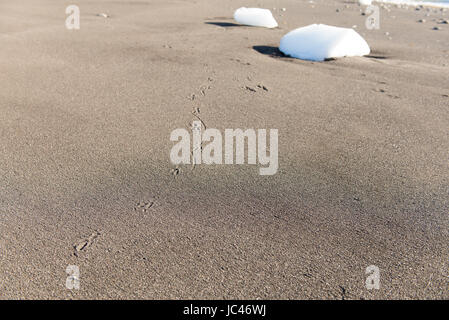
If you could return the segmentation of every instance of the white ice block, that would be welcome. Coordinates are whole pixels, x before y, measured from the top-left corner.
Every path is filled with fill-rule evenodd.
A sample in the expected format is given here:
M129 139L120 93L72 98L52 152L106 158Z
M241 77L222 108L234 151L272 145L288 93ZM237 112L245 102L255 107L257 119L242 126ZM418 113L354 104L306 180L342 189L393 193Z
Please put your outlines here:
M280 51L289 56L305 60L322 61L329 58L333 58L357 56L362 56L370 54L370 48L366 41L355 31L349 28L343 28L319 24L315 24L296 29L290 32L283 37L280 42Z

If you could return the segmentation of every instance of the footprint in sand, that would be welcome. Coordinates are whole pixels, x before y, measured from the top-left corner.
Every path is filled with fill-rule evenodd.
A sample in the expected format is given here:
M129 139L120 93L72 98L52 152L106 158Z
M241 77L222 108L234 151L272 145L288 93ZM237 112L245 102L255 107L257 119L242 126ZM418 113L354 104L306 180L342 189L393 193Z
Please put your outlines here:
M339 286L341 296L342 300L345 300L347 297L347 292L346 288L342 287L344 286Z
M205 97L208 90L212 89L212 86L209 84L204 84L199 87L198 92L194 93L191 94L189 98L189 99L193 101L198 99L200 96ZM214 81L213 78L209 77L208 78L208 83L210 83Z
M252 64L248 62L244 62L239 59L237 59L231 58L230 61L234 61L242 65L249 66Z
M255 93L259 91L267 92L269 91L267 87L263 85L259 84L256 87L246 86L243 88L250 92Z
M200 93L202 96L206 96L206 92L212 88L210 85L202 85L200 88Z
M189 124L190 131L195 129L194 121L200 121L202 126L205 127L202 129L207 129L207 127L205 123L199 115L200 111L200 109L198 108L194 109L191 113L196 119L193 119Z
M394 95L388 94L387 96L394 99L399 99L400 97L396 95Z
M0 259L2 256L6 256L6 244L4 240L0 239Z
M94 241L100 234L100 232L98 231L94 231L90 236L83 240L78 243L79 244L74 245L74 249L75 249L74 255L78 257L78 255L79 253L87 250L87 248L91 246Z

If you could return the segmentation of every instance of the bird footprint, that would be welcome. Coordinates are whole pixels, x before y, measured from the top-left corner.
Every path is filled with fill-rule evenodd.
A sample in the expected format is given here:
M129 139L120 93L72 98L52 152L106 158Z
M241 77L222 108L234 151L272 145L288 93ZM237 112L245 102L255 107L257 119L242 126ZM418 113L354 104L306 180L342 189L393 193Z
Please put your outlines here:
M94 241L100 234L100 232L98 231L96 231L91 234L91 235L74 246L75 252L75 256L78 256L78 253L84 251L86 251L88 247L90 247Z
M145 213L154 206L154 201L141 201L135 205L134 210L134 211L138 211L139 210Z

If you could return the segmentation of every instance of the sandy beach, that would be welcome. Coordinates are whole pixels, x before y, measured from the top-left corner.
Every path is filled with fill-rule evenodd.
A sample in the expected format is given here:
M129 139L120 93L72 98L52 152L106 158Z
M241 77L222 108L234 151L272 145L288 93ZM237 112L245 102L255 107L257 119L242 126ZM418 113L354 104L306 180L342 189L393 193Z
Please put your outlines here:
M362 8L356 1L302 0L225 1L213 0L102 0L80 1L81 29L67 31L65 10L73 1L30 0L26 1L1 0L0 11L0 299L449 299L449 24L438 23L449 18L449 10L380 7L380 30L367 30ZM255 165L172 165L170 133L177 128L189 129L193 121L201 121L207 128L279 129L279 169L275 175L261 176ZM355 29L371 46L371 55L318 62L299 60L282 55L278 49L280 38L291 30L314 22ZM233 21L233 12L244 5L270 9L280 26L272 29L243 26ZM365 268L374 265L380 269L380 290L367 290ZM67 266L79 267L80 288L72 291L66 287Z

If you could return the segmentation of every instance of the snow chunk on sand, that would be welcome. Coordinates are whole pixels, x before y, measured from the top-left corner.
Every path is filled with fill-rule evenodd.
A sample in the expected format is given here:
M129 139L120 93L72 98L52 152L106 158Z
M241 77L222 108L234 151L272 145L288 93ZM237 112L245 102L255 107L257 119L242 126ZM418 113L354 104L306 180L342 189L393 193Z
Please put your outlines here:
M359 4L362 5L368 6L372 5L372 0L359 0Z
M280 51L289 56L305 60L322 61L329 58L333 58L357 56L363 56L370 53L370 49L366 41L353 29L336 27L320 24L314 24L308 26L296 29L290 32L283 37L280 42Z
M278 26L278 25L272 14L270 10L266 9L256 8L249 8L243 7L236 10L234 14L234 19L239 23L245 25L253 26L270 28L274 28Z

